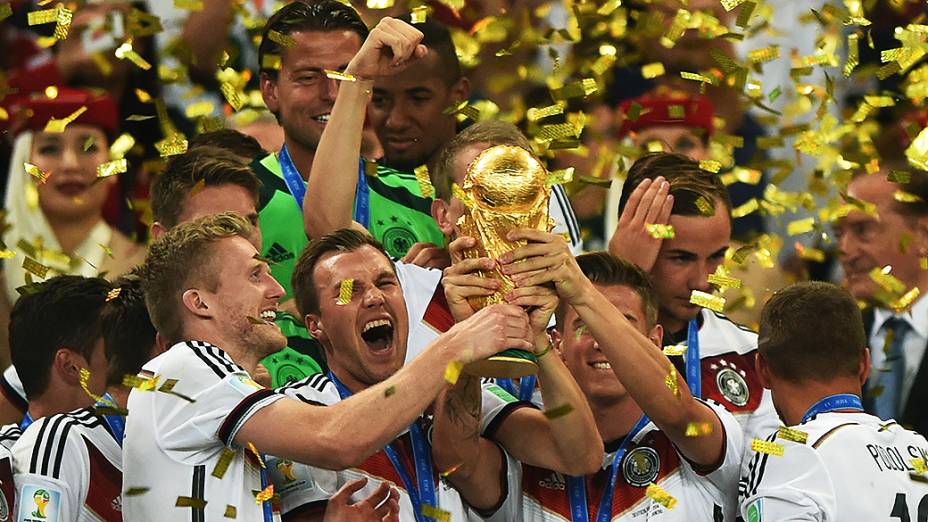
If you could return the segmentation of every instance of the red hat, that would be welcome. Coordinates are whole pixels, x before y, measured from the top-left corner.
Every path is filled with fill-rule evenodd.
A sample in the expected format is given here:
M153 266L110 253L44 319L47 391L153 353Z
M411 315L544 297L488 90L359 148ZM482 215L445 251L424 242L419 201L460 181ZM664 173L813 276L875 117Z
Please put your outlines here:
M710 100L702 95L693 95L677 92L669 92L661 93L651 92L633 99L625 100L618 107L625 117L619 130L619 136L623 137L632 132L658 126L665 126L674 125L704 129L709 136L714 132L713 123L714 109ZM637 118L633 120L628 117L629 111L634 103L641 107ZM676 114L671 115L671 107L678 107L672 111ZM682 108L682 115L678 113Z
M66 119L83 107L87 108L72 123L96 126L111 134L118 132L118 109L114 100L104 92L93 92L89 90L66 87L58 87L57 95L52 99L44 93L14 94L4 99L2 103L9 113L11 122L11 130L15 135L25 130L42 131L51 119Z

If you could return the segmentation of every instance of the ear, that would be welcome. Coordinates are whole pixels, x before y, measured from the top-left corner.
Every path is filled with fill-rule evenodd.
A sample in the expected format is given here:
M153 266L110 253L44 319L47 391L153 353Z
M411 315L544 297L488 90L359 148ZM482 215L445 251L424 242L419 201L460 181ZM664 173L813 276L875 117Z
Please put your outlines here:
M470 95L470 83L468 77L462 76L451 88L451 94L453 102L456 104L469 99Z
M869 348L865 348L861 356L861 360L859 364L859 370L858 377L862 387L868 378L869 378L871 369L871 361L870 350Z
M772 380L770 371L765 359L759 351L755 355L755 369L762 386L767 389L771 389Z
M52 365L52 378L56 377L70 386L75 387L79 386L80 382L80 368L90 367L86 360L76 352L66 348L59 348L54 355Z
M182 296L182 301L186 309L191 313L202 318L211 318L212 314L206 301L204 292L198 289L187 289Z
M553 328L550 332L550 336L553 347L556 352L561 359L564 360L564 355L562 346L562 335L558 328Z
M151 236L153 240L157 240L167 232L167 228L162 224L158 220L151 224Z
M431 214L440 229L446 237L453 237L455 229L454 223L451 223L449 215L449 203L439 198L435 198L431 204Z
M663 347L662 343L663 335L663 328L661 324L656 324L649 333L648 338L659 348Z
M320 316L316 314L307 314L303 319L309 333L321 342L328 340Z
M279 110L279 102L277 94L277 79L273 78L266 73L260 73L259 84L263 100L268 109L271 113L276 114Z

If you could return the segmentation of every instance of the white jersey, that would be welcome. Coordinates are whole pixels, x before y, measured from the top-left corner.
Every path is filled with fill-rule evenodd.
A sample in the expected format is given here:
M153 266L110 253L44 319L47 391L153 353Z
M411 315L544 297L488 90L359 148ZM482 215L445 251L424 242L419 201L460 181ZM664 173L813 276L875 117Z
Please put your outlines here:
M368 496L383 482L389 482L399 493L400 521L416 522L415 511L404 482L384 450L380 450L355 467L339 471L332 471L269 456L268 464L276 492L280 494L282 513L322 513L328 500L347 482L364 477L369 480L364 488L352 496L352 501L358 501ZM318 374L277 390L278 392L308 403L322 405L331 405L341 401L336 385L326 375ZM492 433L502 420L517 408L526 407L525 403L510 402L510 398L495 385L490 384L483 387L481 421L481 430L484 435L492 437ZM451 521L462 521L467 515L467 508L457 492L443 481L439 481L438 470L432 468L438 508L451 514ZM398 436L391 444L411 481L416 480L411 437L408 430ZM418 422L429 441L431 421L427 416L421 416Z
M256 503L256 492L265 491L266 476L256 455L251 451L233 444L236 434L246 421L262 408L285 397L259 385L221 349L206 342L188 341L179 343L144 365L141 376L158 379L158 389L173 381L172 392L132 390L129 397L123 460L124 464L123 503L126 520L134 522L171 520L216 521L232 518L249 521L280 521L276 511L265 517L265 503Z
M688 522L729 520L736 507L735 492L743 448L741 427L731 414L718 405L707 402L720 418L725 434L725 451L720 465L713 470L698 470L679 453L668 437L652 423L647 424L626 447L626 452L618 466L610 517L611 522L668 521ZM501 508L488 519L493 522L571 522L571 500L567 477L560 473L523 464L507 456L507 497ZM587 509L592 521L596 519L618 443L609 443L601 471L585 477ZM652 482L676 499L676 505L669 510L645 493Z
M746 327L736 324L725 316L704 308L701 312L702 324L699 330L699 342L701 366L701 397L719 403L732 413L742 426L746 440L764 437L781 425L773 404L770 392L762 386L755 369L755 355L757 351L757 334Z
M28 407L28 401L22 383L14 366L10 365L5 369L0 377L0 391L6 399L19 409L24 415Z
M555 223L551 233L563 235L568 240L571 253L576 256L583 252L583 243L580 228L568 197L564 188L560 185L553 185L549 205L549 217Z
M795 427L808 435L806 444L785 440L774 433L765 439L783 446L783 456L776 456L755 452L749 456L750 444L746 449L739 489L740 515L748 522L791 520L804 521L830 521L923 520L928 512L928 484L911 479L910 474L916 470L913 460L925 461L928 456L928 443L922 435L904 429L893 421L886 422L866 413L828 412Z
M13 446L14 479L17 493L16 522L119 522L123 520L121 502L122 473L121 448L104 420L88 408L42 418L30 424Z
M0 427L0 522L11 520L11 514L16 505L16 488L14 483L13 470L13 459L11 450L13 445L18 440L22 433L18 424L11 424Z

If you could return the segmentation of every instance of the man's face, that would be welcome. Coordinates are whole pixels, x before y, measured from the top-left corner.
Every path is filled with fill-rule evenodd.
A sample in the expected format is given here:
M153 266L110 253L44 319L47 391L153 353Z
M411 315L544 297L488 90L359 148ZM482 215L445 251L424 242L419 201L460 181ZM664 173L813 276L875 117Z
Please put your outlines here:
M319 303L319 313L306 316L308 329L324 344L329 365L335 374L349 385L367 387L383 381L401 368L405 360L408 331L408 320L404 297L392 263L385 255L368 244L350 252L333 252L322 257L315 267L313 275ZM345 304L339 304L341 281L353 280L351 300Z
M644 129L637 132L633 140L636 147L643 148L650 142L656 141L661 143L665 151L683 154L694 160L701 160L708 159L708 149L701 138L694 129L680 125L660 125Z
M283 349L288 341L274 321L280 299L285 291L270 273L267 263L258 259L258 252L253 244L241 237L236 236L215 242L210 269L214 271L218 282L215 291L200 289L209 307L214 310L212 317L221 331L226 332L238 341L239 346L245 347L258 355L259 359Z
M915 286L922 273L919 264L916 223L917 219L904 216L895 211L893 195L900 187L886 179L885 173L865 175L854 179L848 186L848 195L876 206L876 215L871 215L861 210L855 209L836 223L834 229L841 255L840 260L846 276L848 290L857 299L868 300L873 298L877 287L868 274L874 268L892 267L891 275L899 279L909 287Z
M205 217L227 212L232 212L250 221L253 227L252 243L257 249L261 249L261 234L258 224L258 214L254 197L242 186L228 183L219 185L207 186L187 196L177 222L182 223Z
M454 238L460 234L457 224L460 218L466 211L466 206L456 197L452 195L448 202L436 199L432 205L432 214L442 232L447 236ZM453 172L453 182L460 186L463 184L469 166L479 154L491 146L487 143L477 143L462 149L455 158Z
M281 67L276 80L262 75L261 85L263 98L269 110L277 114L287 137L306 149L314 151L317 147L337 95L337 81L326 77L325 70L343 70L358 51L362 43L359 34L349 30L330 31L302 31L289 34L297 42L294 46L284 49L281 55Z
M613 371L608 361L590 332L573 308L568 307L564 317L558 346L562 359L592 406L602 405L606 406L625 396L626 390ZM596 289L602 293L632 324L638 331L652 339L657 347L660 342L661 329L658 325L649 330L646 323L646 316L643 302L639 294L630 287L622 285L613 285L607 286L595 284Z
M718 199L715 204L715 213L711 216L693 216L671 215L669 223L674 228L675 238L663 240L657 259L650 273L657 294L660 307L660 320L666 330L675 331L697 315L701 307L689 302L693 290L712 292L708 278L724 260L725 254L730 242L731 222L727 208Z
M432 155L454 136L456 128L456 117L444 113L445 109L467 99L467 80L462 78L452 85L447 84L450 79L444 78L438 55L430 50L428 54L405 71L393 76L379 79L374 86L372 102L369 107L369 116L384 150L386 163L390 166L402 170L411 171L416 167L426 163Z

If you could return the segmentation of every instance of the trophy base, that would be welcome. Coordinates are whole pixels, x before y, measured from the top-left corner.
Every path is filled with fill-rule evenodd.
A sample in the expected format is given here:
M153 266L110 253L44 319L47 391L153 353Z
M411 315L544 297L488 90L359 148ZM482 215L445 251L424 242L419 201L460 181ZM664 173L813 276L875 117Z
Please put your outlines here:
M521 350L509 349L483 360L468 364L464 369L467 374L479 377L506 378L518 378L536 374L538 369L534 354Z

